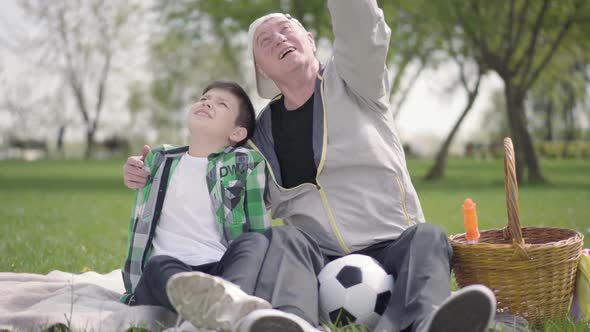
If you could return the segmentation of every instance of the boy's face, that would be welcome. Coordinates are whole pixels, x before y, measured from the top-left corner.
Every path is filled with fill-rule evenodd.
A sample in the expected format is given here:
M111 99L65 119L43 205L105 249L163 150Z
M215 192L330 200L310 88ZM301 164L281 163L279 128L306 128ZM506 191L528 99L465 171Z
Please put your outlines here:
M223 89L213 88L205 93L198 102L192 105L187 115L187 125L193 137L197 132L200 137L204 135L213 140L218 141L227 140L229 144L234 144L239 142L247 136L247 130L243 127L237 125L236 120L239 113L240 102L238 98L231 93Z

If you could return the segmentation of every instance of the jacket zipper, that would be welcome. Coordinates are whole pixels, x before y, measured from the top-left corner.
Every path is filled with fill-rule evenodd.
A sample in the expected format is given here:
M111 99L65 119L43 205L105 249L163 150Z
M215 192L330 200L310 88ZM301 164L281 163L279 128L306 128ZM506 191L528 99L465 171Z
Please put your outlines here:
M325 102L324 93L324 81L322 76L319 76L320 82L320 92L323 109L323 115L324 119L323 124L323 134L322 153L316 176L316 181L321 198L334 234L341 247L342 251L346 254L350 253L351 251L346 244L340 232L335 218L328 200L327 194L322 187L319 181L319 176L324 167L326 151L327 151L327 110Z
M323 134L322 152L316 175L316 179L317 186L310 183L304 183L292 188L285 188L277 183L272 167L268 167L271 177L273 181L281 191L287 192L295 190L305 186L313 186L318 190L333 233L341 248L344 254L349 254L351 251L346 244L338 228L337 223L328 200L327 194L319 182L319 175L323 169L327 147L327 121L326 108L324 96L324 82L322 76L318 75L321 82L320 91L323 108L324 123ZM255 144L250 140L250 145L263 156L268 165L270 165L264 156Z

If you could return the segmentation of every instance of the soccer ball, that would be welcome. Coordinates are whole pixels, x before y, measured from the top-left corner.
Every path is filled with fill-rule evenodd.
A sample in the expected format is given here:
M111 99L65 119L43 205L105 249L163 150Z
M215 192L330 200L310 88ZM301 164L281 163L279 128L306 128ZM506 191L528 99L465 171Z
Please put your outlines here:
M322 319L333 324L337 327L345 326L349 324L361 324L370 330L374 328L386 309L393 292L394 281L392 276L387 274L377 261L367 255L351 254L335 260L326 265L318 276L319 283L320 313Z

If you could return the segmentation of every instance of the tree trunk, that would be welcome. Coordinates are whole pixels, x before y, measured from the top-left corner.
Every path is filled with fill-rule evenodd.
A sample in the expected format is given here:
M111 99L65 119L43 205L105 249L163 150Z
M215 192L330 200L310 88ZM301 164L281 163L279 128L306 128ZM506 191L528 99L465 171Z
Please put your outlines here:
M64 139L66 126L65 125L61 125L58 130L58 133L56 143L57 152L62 156L64 155Z
M546 131L545 140L549 142L553 141L554 137L553 130L553 115L554 111L553 102L550 98L544 98L545 118L545 127Z
M562 158L567 158L569 154L569 146L571 142L575 139L574 109L575 105L575 94L573 89L570 84L565 84L564 89L567 95L567 100L563 111L564 123L564 144L562 152Z
M531 137L526 125L526 120L524 110L524 94L518 88L513 86L508 80L505 80L505 94L507 115L511 129L516 159L516 166L517 180L522 183L524 176L524 169L527 168L528 174L527 180L532 183L546 182L539 167L538 160Z
M435 160L435 162L426 175L424 179L429 181L439 179L443 177L446 168L448 153L448 151L454 138L467 114L471 110L479 91L480 76L473 91L468 91L468 98L467 103L462 113L449 133L447 137L437 153Z
M545 182L545 178L542 174L534 145L533 140L526 126L523 103L522 99L519 110L519 126L522 131L521 136L522 142L525 162L528 170L528 176L527 180L531 183L541 183Z
M86 144L85 159L90 159L93 153L95 144L94 140L95 130L92 129L88 129L86 135Z

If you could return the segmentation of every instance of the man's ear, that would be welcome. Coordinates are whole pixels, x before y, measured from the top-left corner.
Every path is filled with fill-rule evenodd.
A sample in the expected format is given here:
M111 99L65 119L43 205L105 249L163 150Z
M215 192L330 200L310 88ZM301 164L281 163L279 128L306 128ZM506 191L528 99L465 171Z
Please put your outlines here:
M308 31L306 34L308 39L310 43L314 53L316 52L316 47L314 37L312 33Z
M268 75L267 75L261 67L257 64L255 64L256 72L260 75L261 75L263 79L269 79Z
M231 133L229 138L231 142L235 144L242 141L243 140L247 137L248 133L246 128L242 127L238 127Z

